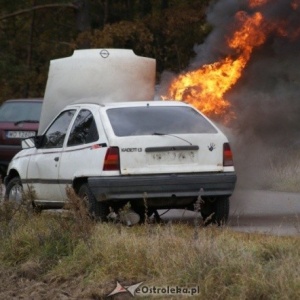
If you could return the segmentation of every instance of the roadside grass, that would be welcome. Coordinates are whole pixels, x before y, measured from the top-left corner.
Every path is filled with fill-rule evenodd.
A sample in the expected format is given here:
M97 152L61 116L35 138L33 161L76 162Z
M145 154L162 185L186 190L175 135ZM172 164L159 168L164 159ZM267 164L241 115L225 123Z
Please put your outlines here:
M279 147L275 148L264 148L260 147L252 149L251 146L249 150L243 151L236 151L235 156L235 163L238 176L238 188L270 190L284 192L300 192L299 177L300 179L300 151L291 147L281 148Z
M300 179L300 151L289 150L287 151L283 151L275 154L269 161L269 165L268 172L264 177L271 178L271 189L279 191L290 192L300 192L299 177Z
M70 214L35 214L20 208L8 218L2 204L0 211L0 269L15 272L20 278L34 280L58 285L80 278L80 291L73 297L77 299L102 299L115 288L117 280L125 286L143 281L143 285L161 287L169 286L190 287L199 287L199 293L192 298L205 299L300 299L300 237L285 237L233 232L228 227L194 226L186 224L146 224L130 227L109 223L97 223L87 216L86 208L72 192L69 203ZM161 299L167 298L165 294Z

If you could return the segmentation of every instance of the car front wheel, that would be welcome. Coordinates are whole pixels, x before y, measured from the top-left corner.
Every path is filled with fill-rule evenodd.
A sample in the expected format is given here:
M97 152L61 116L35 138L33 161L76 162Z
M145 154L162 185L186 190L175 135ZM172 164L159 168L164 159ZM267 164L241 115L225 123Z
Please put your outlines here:
M5 195L5 199L16 203L19 204L21 204L23 200L23 189L21 181L19 177L13 177L9 182L6 188Z
M102 221L107 221L107 217L109 213L109 207L107 203L105 202L101 202L97 201L95 197L91 191L88 185L89 184L83 184L80 188L78 194L80 198L84 200L87 204L89 212L94 219Z

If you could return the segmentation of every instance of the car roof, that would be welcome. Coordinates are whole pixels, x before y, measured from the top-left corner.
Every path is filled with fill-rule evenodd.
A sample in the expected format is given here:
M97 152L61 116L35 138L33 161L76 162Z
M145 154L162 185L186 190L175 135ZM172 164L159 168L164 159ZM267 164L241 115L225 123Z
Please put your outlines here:
M136 106L143 106L147 105L154 106L175 106L173 105L180 106L186 106L187 104L183 102L177 101L170 101L172 100L166 101L168 100L162 101L155 101L151 100L153 101L141 101L135 102L137 101L128 102L110 103L104 104L105 107L113 107Z
M167 100L161 101L162 100L141 101L137 101L117 102L105 103L99 104L99 102L86 99L83 100L85 101L81 101L75 104L68 105L65 109L68 108L76 107L80 106L93 105L100 107L108 108L125 107L140 107L148 105L151 106L192 106L188 104L180 101L171 100Z

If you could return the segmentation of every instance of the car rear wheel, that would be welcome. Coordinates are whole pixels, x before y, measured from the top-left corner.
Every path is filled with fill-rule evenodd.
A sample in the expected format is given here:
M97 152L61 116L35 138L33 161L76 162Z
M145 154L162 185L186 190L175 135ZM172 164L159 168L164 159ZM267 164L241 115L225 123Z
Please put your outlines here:
M229 214L229 198L227 197L218 197L214 198L206 198L202 204L201 207L201 214L203 218L205 226L206 225L208 225L212 223L220 226L226 224L228 220Z
M218 224L220 227L220 225L224 225L227 223L229 215L229 198L227 197L220 197L219 199L218 197L215 203L215 208L214 223Z
M141 207L135 207L133 206L134 211L138 214L140 218L139 222L140 224L144 224L153 214L154 213L154 209L147 209L147 211L146 212L145 208Z
M16 203L19 204L21 204L23 200L23 189L21 181L19 177L13 177L9 182L6 188L5 195L5 199Z
M101 221L107 221L107 217L109 213L109 207L107 203L105 202L101 202L97 201L95 197L91 191L88 185L89 184L83 184L80 188L78 193L79 197L85 201L87 203L89 212L94 219Z

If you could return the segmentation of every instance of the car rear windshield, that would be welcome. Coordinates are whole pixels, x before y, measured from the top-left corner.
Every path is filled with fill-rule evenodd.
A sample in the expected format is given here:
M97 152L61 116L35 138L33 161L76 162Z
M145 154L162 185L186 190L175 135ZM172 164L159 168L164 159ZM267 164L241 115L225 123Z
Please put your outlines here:
M40 118L42 105L42 102L17 101L12 101L14 102L7 102L3 104L0 108L0 122L12 122L27 121L29 122L34 121L38 122Z
M131 136L142 135L165 134L176 134L211 133L217 133L216 129L200 114L195 110L189 107L175 106L149 106L142 107L113 108L106 111L113 129L116 136Z

